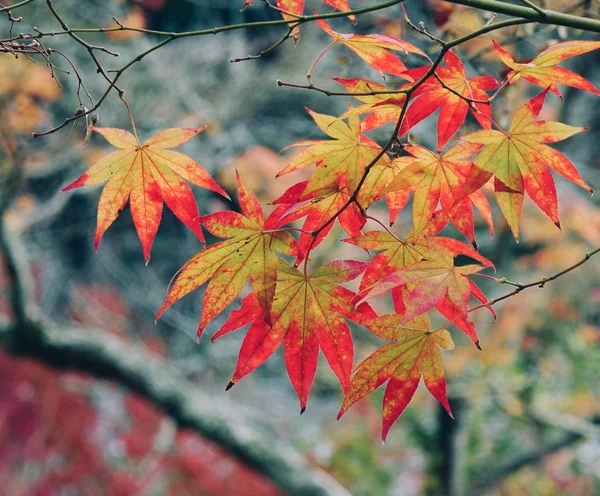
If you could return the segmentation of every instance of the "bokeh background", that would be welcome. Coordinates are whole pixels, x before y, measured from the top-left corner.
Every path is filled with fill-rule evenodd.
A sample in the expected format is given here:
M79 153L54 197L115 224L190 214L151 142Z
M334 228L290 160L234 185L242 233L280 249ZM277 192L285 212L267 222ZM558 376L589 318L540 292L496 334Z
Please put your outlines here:
M326 472L355 496L450 494L592 495L600 492L600 258L540 289L531 289L498 305L499 321L492 325L485 311L476 316L483 352L456 331L457 349L444 353L453 421L421 387L383 446L380 441L380 393L358 404L337 423L342 391L330 370L320 366L306 413L299 417L297 398L287 378L281 352L227 393L225 389L235 365L243 330L212 344L208 338L224 320L215 319L198 345L195 336L202 290L169 309L156 325L153 320L172 276L202 245L166 208L147 267L127 207L104 237L97 253L92 245L100 187L61 193L61 189L110 149L98 134L84 147L85 126L81 120L48 137L33 139L30 133L54 126L77 110L77 79L59 73L60 88L42 61L0 54L0 129L18 152L22 176L2 220L7 234L20 238L39 311L45 321L85 334L94 330L150 353L178 371L211 405L229 410L267 445L282 445L301 454L297 459L312 469ZM175 424L171 417L128 389L86 374L50 368L34 357L19 357L0 351L0 493L8 495L278 495L284 492L226 447ZM230 59L254 54L278 40L283 28L243 30L174 42L135 65L121 80L142 140L165 127L195 127L208 123L208 129L181 149L202 164L234 197L236 168L265 205L304 176L274 178L293 152L280 150L301 139L322 139L303 107L338 116L347 108L348 100L276 86L276 79L304 84L306 70L329 41L315 25L304 25L298 47L289 42L259 60L231 64ZM497 275L524 282L557 272L581 259L585 252L600 245L599 202L558 177L562 231L525 200L521 242L517 244L495 210L496 233L491 239L482 218L478 219L477 236L481 252L497 265ZM113 15L126 25L169 31L180 31L279 18L277 13L259 5L240 11L243 0L62 0L55 5L72 27L114 26ZM600 189L600 109L597 96L565 88L563 102L550 95L542 117L590 128L559 146L596 190ZM470 32L490 19L484 13L440 2L410 2L405 3L413 22L424 21L430 30L451 38ZM551 42L587 36L571 30L531 26L493 32L493 39L515 41L505 46L520 60L531 59ZM342 32L380 32L405 39L434 54L435 48L406 27L399 7L361 17L356 27L343 18L330 23ZM339 46L326 54L314 73L314 81L335 90L334 77L379 77L348 51ZM134 32L109 35L85 35L85 39L121 53L117 61L102 54L106 68L119 67L160 39ZM65 52L76 63L90 92L97 98L107 87L84 49L65 36L51 39L51 46ZM484 72L501 78L504 70L491 51L491 34L462 46L459 52L471 73ZM522 82L508 88L496 102L495 119L505 127L514 111L538 90ZM41 1L17 11L24 19L13 28L19 32L60 29ZM358 250L339 242L344 233L335 230L315 253L315 262L366 256ZM100 126L129 128L129 118L115 93L99 108ZM600 54L592 53L564 64L596 84L600 83ZM353 328L358 363L382 343L357 326ZM238 207L195 187L201 214ZM10 276L0 268L0 314L10 320ZM412 141L435 146L435 118L416 127ZM595 15L589 2L546 1L550 7ZM506 288L483 280L482 286L489 298L502 295ZM409 211L399 217L395 228L401 236L411 227ZM1 181L7 181L8 155L2 147ZM387 127L370 134L382 143L392 128ZM2 17L0 25L4 37L11 24ZM375 205L373 211L384 218L385 208ZM477 126L469 120L463 133Z

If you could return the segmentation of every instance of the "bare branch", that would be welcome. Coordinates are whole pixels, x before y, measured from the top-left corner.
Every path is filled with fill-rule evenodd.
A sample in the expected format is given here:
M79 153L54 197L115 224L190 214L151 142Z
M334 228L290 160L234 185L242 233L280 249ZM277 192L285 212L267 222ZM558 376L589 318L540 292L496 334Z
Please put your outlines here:
M231 59L230 62L234 63L243 61L252 60L258 59L269 53L277 48L281 45L288 39L292 36L297 25L291 25L285 35L272 45L269 47L259 52L259 54L236 58Z
M460 4L479 9L521 18L542 24L546 24L569 27L575 29L581 29L585 31L600 33L600 20L592 19L545 9L542 14L534 8L521 6L496 0L444 0L449 3Z
M522 291L535 286L542 288L549 282L553 281L562 276L574 270L588 261L593 256L600 253L600 247L585 254L585 255L580 261L553 275L525 284L510 281L505 278L497 279L490 276L484 275L484 277L500 284L507 284L516 287L515 290L500 297L488 301L482 304L468 310L468 313L479 309L488 307L518 294Z
M377 90L366 92L339 92L327 90L311 83L309 84L298 84L285 82L278 79L276 82L279 87L289 87L299 89L313 90L324 94L328 96L350 96L354 97L361 96L387 95L402 94L406 94L408 90L407 89L395 90L384 90L386 91Z
M12 10L14 10L18 8L33 2L33 0L24 0L16 4L8 6L3 6L0 8L0 12L6 12Z

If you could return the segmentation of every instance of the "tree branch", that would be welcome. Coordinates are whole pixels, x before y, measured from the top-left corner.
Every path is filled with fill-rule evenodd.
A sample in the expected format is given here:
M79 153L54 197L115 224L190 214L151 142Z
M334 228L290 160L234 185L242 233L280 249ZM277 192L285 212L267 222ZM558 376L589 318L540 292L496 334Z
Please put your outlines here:
M100 331L84 329L54 328L39 322L28 321L12 327L5 326L0 332L0 341L8 352L14 355L34 358L51 367L88 373L97 378L113 381L146 399L170 416L182 428L188 428L213 441L255 470L269 478L286 493L301 496L350 496L349 492L326 473L307 465L302 456L285 444L245 421L239 405L229 401L218 400L198 390L196 386L183 377L175 367L135 346Z
M327 19L359 15L384 9L401 4L405 0L389 0L373 6L363 7L349 11L299 16L292 19L285 19L228 25L207 29L176 33L128 27L117 21L118 27L112 28L69 28L52 6L52 0L46 0L53 14L59 21L64 30L59 32L42 32L34 28L37 34L36 39L46 36L68 35L87 48L100 72L108 81L109 85L96 104L84 113L69 117L60 124L44 132L33 133L34 138L54 133L74 121L97 110L111 91L115 88L120 94L124 93L115 85L123 73L133 65L155 51L177 39L187 37L209 35L233 30L284 25L294 27L321 19ZM93 51L103 47L92 46L74 34L77 33L104 33L122 30L133 31L167 37L137 56L119 69L108 71L114 73L113 80L109 79L94 55ZM535 9L505 3L494 0L445 0L451 3L460 4L510 15L517 18L493 24L491 29L487 26L476 32L477 36L501 27L533 22L581 29L593 32L600 32L600 21L549 10L542 13ZM472 34L444 45L448 49L471 39ZM286 35L276 45L266 50L270 51L283 43L290 36ZM256 56L233 59L236 61L257 58Z
M17 249L17 244L8 231L4 222L0 222L0 254L2 254L11 286L10 295L10 302L13 319L17 322L25 322L31 310L29 307L28 298L30 291L29 275L23 257L24 251Z
M18 239L11 237L4 221L5 212L9 207L15 193L19 188L23 173L21 165L22 156L12 137L4 128L0 126L0 138L5 156L4 161L0 167L0 253L3 259L10 285L9 297L13 319L17 322L24 322L31 311L29 307L30 281L29 275L24 258L24 252L18 244ZM0 115L0 119L5 116Z
M497 44L501 46L512 44L525 38L530 37L542 32L544 30L549 30L553 26L545 24L547 25L536 25L533 30L533 33L514 35L508 37L501 40L496 40ZM481 56L494 50L494 46L488 46L483 48L474 54L470 55L466 60L471 61L478 59ZM568 9L561 11L561 13L570 13L586 5L588 0L582 0L573 5L570 5Z
M444 0L449 3L464 5L479 9L526 19L542 24L548 24L568 27L576 29L581 29L586 31L600 33L600 20L596 20L550 10L545 10L543 14L533 8L521 6L495 0Z
M126 26L115 20L119 26L112 28L78 28L68 29L58 32L45 32L37 31L39 36L55 36L73 33L104 33L118 31L132 31L155 35L164 36L176 39L186 37L216 34L223 32L251 28L288 25L299 25L318 20L323 20L335 18L347 17L351 15L361 15L367 13L385 9L402 3L406 0L388 0L379 4L359 8L347 11L338 11L321 14L303 15L296 16L292 19L283 19L235 24L206 29L181 32L177 33L140 28Z
M480 494L490 489L495 485L507 477L530 465L539 463L549 456L586 438L583 432L570 431L558 438L543 444L538 448L528 452L517 454L515 458L503 464L498 464L486 470L481 471L472 484L468 494ZM596 417L591 420L591 423L596 424L600 423L600 417Z
M600 247L585 254L583 258L578 262L557 273L547 277L531 282L525 284L517 282L510 281L505 278L498 279L484 274L473 274L491 280L499 284L505 284L516 287L516 289L500 297L495 298L479 305L468 310L469 313L479 309L488 307L518 294L522 291L535 286L542 288L544 287L546 283L553 281L562 276L574 270L582 265L592 258L596 254L600 253Z
M430 458L430 485L427 489L427 494L434 494L438 496L461 496L465 494L464 488L465 484L465 465L467 437L465 427L468 423L467 419L469 406L466 397L452 397L448 400L451 402L454 418L450 417L444 408L439 403L436 407L437 415L437 432L433 442L435 455Z
M0 8L0 12L5 12L16 9L32 2L34 1L32 0L23 0L23 1L13 5L8 6L4 6Z

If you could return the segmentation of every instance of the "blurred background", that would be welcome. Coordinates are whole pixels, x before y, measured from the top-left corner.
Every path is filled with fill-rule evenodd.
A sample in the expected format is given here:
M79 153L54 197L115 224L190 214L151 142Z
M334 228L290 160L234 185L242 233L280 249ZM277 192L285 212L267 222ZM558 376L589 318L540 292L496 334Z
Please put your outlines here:
M98 134L84 147L85 123L81 120L47 137L33 139L30 134L57 125L78 109L76 77L58 73L59 87L42 60L0 54L0 130L2 134L0 177L7 184L10 159L18 156L19 177L2 220L6 234L20 239L29 276L34 282L34 299L45 322L84 334L93 330L150 354L174 369L212 404L230 410L268 446L284 446L301 455L292 459L334 479L352 495L489 494L600 495L600 256L542 289L532 289L497 305L499 320L493 325L484 311L475 316L483 350L479 351L459 332L452 332L458 348L444 354L454 421L421 387L383 446L380 441L381 391L356 405L338 423L335 418L343 396L336 379L326 366L318 369L307 412L300 417L296 396L286 376L281 351L229 392L223 392L235 367L243 330L210 345L209 338L225 319L215 319L198 345L195 336L202 289L168 310L155 326L154 317L173 275L202 245L166 208L147 267L127 207L104 236L97 254L92 246L100 187L61 193L62 188L108 152L109 146ZM0 351L0 493L8 495L279 495L287 493L238 453L192 430L178 427L171 417L128 389L86 374L50 368L34 357L19 357ZM141 140L166 127L210 127L180 150L200 162L234 198L236 168L265 205L304 177L301 173L274 181L275 174L287 163L290 151L279 152L298 140L324 138L303 108L339 116L348 106L347 100L275 85L277 79L304 84L306 70L330 41L315 25L304 25L297 46L289 42L259 60L231 63L229 59L252 55L276 42L284 32L281 27L238 31L175 41L135 65L119 81L133 110ZM498 277L525 282L563 270L600 244L600 206L597 199L557 177L562 231L526 199L518 245L495 209L495 236L491 238L482 218L476 218L479 250L496 264ZM241 11L243 1L175 0L62 0L55 5L71 27L114 27L113 15L126 25L166 31L180 31L279 18L279 14L258 4ZM551 95L541 117L590 129L558 145L596 191L600 188L600 115L597 96L564 87L564 102ZM412 20L447 38L462 36L489 21L485 13L441 2L405 2ZM571 30L527 25L492 33L520 61L530 60L550 43L588 36ZM339 32L378 32L408 40L432 54L436 49L406 27L399 7L360 17L356 27L345 18L330 22ZM314 71L314 83L340 91L332 77L380 77L342 46L329 51ZM119 59L101 53L106 68L117 68L162 39L138 33L124 32L83 37L120 53ZM464 44L459 52L471 75L481 72L500 78L506 74L491 50L491 34ZM107 87L84 48L62 35L47 42L67 54L80 70L89 91L97 99ZM521 81L505 90L495 104L495 121L506 127L516 109L540 90ZM35 2L15 12L24 19L13 28L17 32L60 30L44 2ZM345 235L336 229L315 253L315 265L333 258L366 258L358 248L338 242ZM99 109L99 126L130 128L128 115L115 93ZM591 53L564 64L599 86L600 54ZM237 206L195 187L201 215ZM356 364L382 343L355 325ZM11 276L0 264L0 314L11 319ZM435 120L432 116L416 128L412 141L435 147ZM547 6L594 16L593 2L554 0ZM401 214L394 229L402 236L410 229L410 210ZM503 294L507 288L484 281L481 285L489 299ZM389 125L369 135L383 144L392 129ZM322 12L329 8L316 0L306 5ZM385 219L385 206L375 205L372 212ZM469 119L459 135L478 127ZM1 17L2 38L11 24ZM460 237L451 227L446 234Z

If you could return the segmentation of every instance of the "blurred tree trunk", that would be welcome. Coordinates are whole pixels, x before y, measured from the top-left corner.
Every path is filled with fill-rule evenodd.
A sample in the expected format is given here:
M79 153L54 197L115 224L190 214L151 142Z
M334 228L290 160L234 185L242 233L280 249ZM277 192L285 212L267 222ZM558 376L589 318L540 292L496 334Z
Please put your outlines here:
M465 496L465 468L466 432L463 428L467 422L468 408L466 400L460 397L450 397L449 400L452 407L454 419L450 417L443 407L438 403L437 410L437 431L433 440L433 451L430 457L429 477L426 489L427 494L434 496Z

